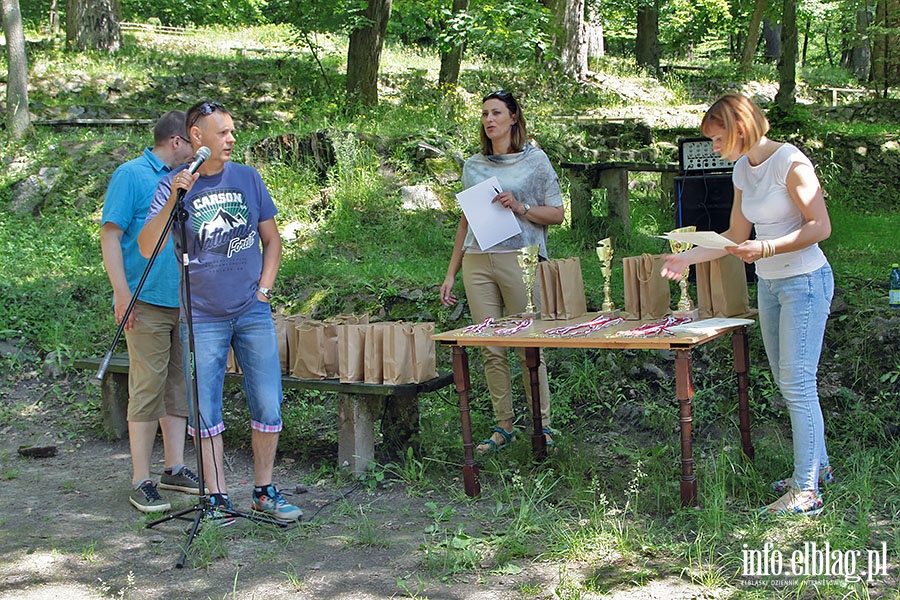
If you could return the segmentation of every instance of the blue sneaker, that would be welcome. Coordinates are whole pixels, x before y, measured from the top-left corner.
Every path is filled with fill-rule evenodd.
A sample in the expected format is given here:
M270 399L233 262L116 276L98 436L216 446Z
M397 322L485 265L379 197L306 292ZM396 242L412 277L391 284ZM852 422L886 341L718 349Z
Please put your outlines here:
M302 511L297 507L287 502L273 484L269 485L262 494L258 495L254 490L251 507L254 511L262 513L273 519L284 522L299 521L302 517Z

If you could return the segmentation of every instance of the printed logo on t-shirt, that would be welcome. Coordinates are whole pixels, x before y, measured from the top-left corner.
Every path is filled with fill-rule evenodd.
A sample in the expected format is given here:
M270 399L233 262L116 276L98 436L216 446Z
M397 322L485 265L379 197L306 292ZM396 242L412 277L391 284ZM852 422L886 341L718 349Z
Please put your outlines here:
M218 189L204 192L191 200L193 220L193 228L197 236L201 250L231 257L234 254L253 246L256 241L256 232L248 228L248 210L242 191L235 189Z

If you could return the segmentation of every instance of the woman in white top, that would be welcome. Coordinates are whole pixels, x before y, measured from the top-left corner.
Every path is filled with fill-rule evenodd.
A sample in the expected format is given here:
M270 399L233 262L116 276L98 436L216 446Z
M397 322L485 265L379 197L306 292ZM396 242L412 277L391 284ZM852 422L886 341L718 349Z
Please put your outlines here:
M519 249L538 244L540 259L548 258L547 231L549 225L562 223L564 210L557 176L546 154L535 146L529 145L525 120L518 102L509 92L497 91L483 97L480 134L482 151L468 158L463 169L462 183L464 189L496 176L502 190L491 200L515 214L522 232L488 248L481 248L468 225L465 215L461 215L447 272L440 291L443 304L449 306L458 301L452 292L457 273L462 270L467 301L474 322L479 323L490 317L497 319L524 311L527 305L526 293L518 260ZM507 347L483 347L486 378L490 392L497 425L477 449L481 453L497 449L512 442L514 417ZM542 352L538 369L543 430L548 442L552 444L550 433L549 385ZM518 350L528 407L532 406L524 348Z
M721 250L695 248L687 252L668 256L661 275L677 281L690 264L716 259L728 252L755 266L758 279L758 303L760 327L772 372L787 406L791 420L794 460L794 476L772 483L773 490L784 495L759 511L764 514L819 514L823 505L818 483L834 481L825 446L823 417L818 398L816 374L834 287L832 270L817 243L830 235L831 226L820 184L810 160L795 146L766 138L770 124L757 106L742 95L728 94L715 101L701 122L701 133L712 139L714 150L728 160L736 161L733 173L734 197L729 229L722 234L736 244ZM749 239L755 225L756 239Z

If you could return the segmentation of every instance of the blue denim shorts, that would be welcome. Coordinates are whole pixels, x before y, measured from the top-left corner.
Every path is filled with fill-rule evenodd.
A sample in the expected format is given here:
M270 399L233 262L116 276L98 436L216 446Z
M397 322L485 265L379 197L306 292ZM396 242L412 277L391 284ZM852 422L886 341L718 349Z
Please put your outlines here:
M224 377L229 348L234 347L235 357L243 372L243 386L251 416L251 428L258 431L273 433L281 431L282 425L280 406L283 400L277 339L270 305L262 301L232 320L193 324L196 373L199 403L201 437L212 437L225 430L222 413ZM187 324L181 323L180 334L183 346L183 362L186 379L191 374ZM194 434L193 389L188 380L187 390L189 413L188 434Z

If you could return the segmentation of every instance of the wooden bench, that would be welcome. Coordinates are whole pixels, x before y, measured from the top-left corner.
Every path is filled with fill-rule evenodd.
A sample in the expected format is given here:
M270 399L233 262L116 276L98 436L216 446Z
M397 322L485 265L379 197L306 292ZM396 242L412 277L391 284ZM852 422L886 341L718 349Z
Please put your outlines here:
M418 394L435 391L453 383L452 373L444 373L426 382L394 385L388 384L343 383L336 379L300 379L289 376L282 376L282 384L284 388L332 392L337 394L339 401L338 424L338 464L348 469L355 475L361 475L374 460L375 421L381 417L384 442L389 452L396 455L405 449L419 430ZM127 354L118 354L113 356L100 384L104 431L112 438L121 439L127 435L128 375L129 362ZM73 361L73 365L78 368L98 371L102 358L87 358ZM226 373L225 383L241 383L242 374Z
M614 162L584 163L562 162L561 166L569 171L572 228L587 234L605 237L611 233L618 235L631 233L630 216L628 174L632 172L656 172L661 174L660 189L669 194L674 194L674 177L680 171L677 163ZM591 211L593 189L604 188L607 192L609 223L603 224Z
M830 98L831 106L837 106L841 94L844 94L855 97L870 95L870 90L862 88L851 88L829 87L824 87L822 88L817 88L816 91L828 94L830 92Z

